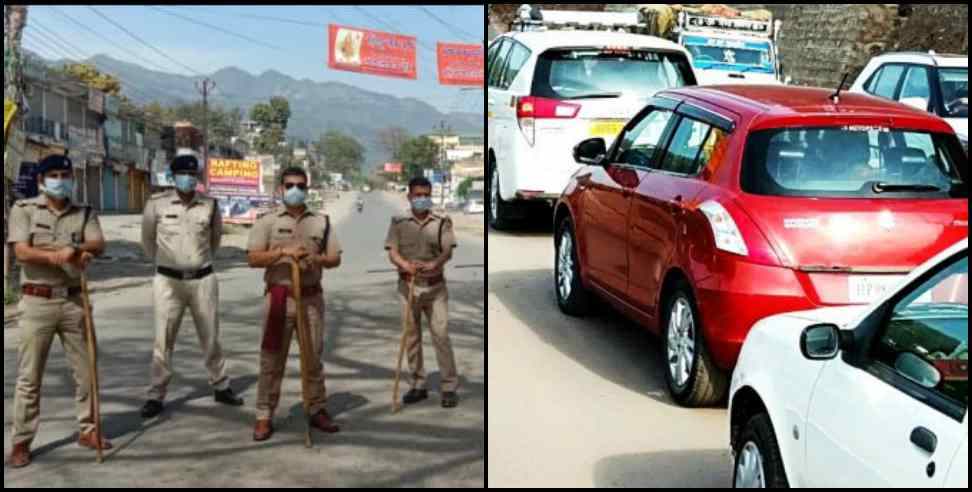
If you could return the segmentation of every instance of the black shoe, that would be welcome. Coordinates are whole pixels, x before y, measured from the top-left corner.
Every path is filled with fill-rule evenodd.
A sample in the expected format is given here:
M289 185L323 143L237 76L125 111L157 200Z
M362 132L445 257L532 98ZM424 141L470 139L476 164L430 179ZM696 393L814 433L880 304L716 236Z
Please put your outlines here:
M231 388L227 388L226 390L219 391L215 391L215 402L231 406L244 406L244 400L236 396Z
M428 398L428 392L429 391L425 390L412 389L404 395L403 400L404 404L413 404Z
M156 417L161 414L164 408L162 401L156 400L149 400L144 406L141 412L142 417L146 419L150 419Z
M455 408L458 404L458 396L456 392L442 392L442 400L441 404L443 408Z

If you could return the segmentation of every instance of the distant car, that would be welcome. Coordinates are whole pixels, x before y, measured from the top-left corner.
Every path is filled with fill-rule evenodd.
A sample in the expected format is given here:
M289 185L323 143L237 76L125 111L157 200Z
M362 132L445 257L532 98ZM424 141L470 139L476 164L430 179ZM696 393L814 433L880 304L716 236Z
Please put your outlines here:
M968 238L938 254L870 307L830 308L776 315L754 325L743 347L732 381L729 430L734 466L734 485L738 488L968 488Z
M928 111L945 119L960 137L967 152L968 144L968 55L948 55L931 52L885 53L872 59L864 69L851 87L851 91L865 93L898 101L924 111Z
M778 313L831 306L868 304L895 286L904 276L943 249L968 235L968 159L953 131L942 119L897 103L859 94L843 93L835 103L830 90L783 86L723 85L680 88L659 93L623 130L609 150L599 137L583 141L575 147L576 160L587 165L574 173L554 215L555 295L563 313L585 315L591 293L605 299L662 339L668 390L677 403L690 407L715 405L726 396L731 373L746 335L756 321Z
M524 218L529 206L554 203L577 167L571 157L571 148L580 140L593 136L611 140L644 103L660 90L697 84L687 49L677 44L657 37L606 31L552 30L537 32L512 32L501 35L488 46L487 97L488 142L487 173L490 194L489 223L495 230L510 227L513 220Z

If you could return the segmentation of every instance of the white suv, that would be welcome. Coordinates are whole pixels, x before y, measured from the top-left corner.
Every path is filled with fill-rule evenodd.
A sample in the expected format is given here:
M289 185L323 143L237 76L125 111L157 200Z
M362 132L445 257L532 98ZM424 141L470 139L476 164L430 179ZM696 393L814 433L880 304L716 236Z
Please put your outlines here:
M833 487L848 488L968 488L968 239L964 239L918 269L876 305L869 307L829 308L770 317L756 324L747 338L733 376L730 397L730 436L734 467L734 483L737 488Z
M947 120L960 138L967 151L968 141L968 55L945 55L932 52L919 53L890 53L873 58L858 77L851 88L852 92L866 93L898 101L902 103L937 115Z
M603 137L609 145L627 121L637 113L656 92L670 88L697 84L689 53L677 44L656 37L609 31L552 30L506 33L489 44L487 69L488 99L488 132L489 224L496 229L508 228L511 220L524 217L529 202L550 203L557 199L578 167L572 156L573 147L586 138Z

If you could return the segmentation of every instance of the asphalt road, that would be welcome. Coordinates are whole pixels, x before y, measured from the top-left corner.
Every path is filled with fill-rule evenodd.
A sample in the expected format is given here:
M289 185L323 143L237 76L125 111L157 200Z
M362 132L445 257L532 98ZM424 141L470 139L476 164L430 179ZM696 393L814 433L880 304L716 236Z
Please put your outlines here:
M694 487L723 488L730 482L726 409L685 410L675 405L666 393L659 341L611 310L603 307L598 315L583 319L570 318L559 311L554 291L552 231L543 219L509 234L488 230L488 328L493 335L488 342L488 359L493 363L488 382L488 482L491 487Z
M328 409L343 428L337 435L314 434L316 448L304 449L297 348L292 349L273 440L263 443L252 442L262 306L262 271L247 268L244 255L245 236L226 238L217 263L221 294L222 341L234 387L247 402L239 410L215 405L208 386L191 316L185 318L174 357L175 373L165 415L146 423L139 415L149 374L153 337L150 271L131 240L137 237L139 216L107 217L108 231L116 257L93 266L95 318L99 338L103 420L106 433L116 446L103 465L96 465L94 453L76 447L77 429L73 408L74 383L59 342L54 343L42 391L41 430L34 443L35 464L23 470L4 469L4 487L355 487L412 486L485 487L485 439L484 269L480 268L446 269L450 284L451 333L460 373L460 407L446 410L438 406L438 371L430 338L426 336L426 366L430 373L431 399L396 415L390 414L391 391L401 326L394 273L368 274L367 270L390 268L383 245L391 214L405 208L404 195L368 193L363 215L351 210L355 194L345 194L328 209L345 250L341 269L325 273L324 285L327 304L325 363L329 394ZM4 455L9 454L18 328L4 329ZM484 264L483 234L459 228L459 247L452 265Z

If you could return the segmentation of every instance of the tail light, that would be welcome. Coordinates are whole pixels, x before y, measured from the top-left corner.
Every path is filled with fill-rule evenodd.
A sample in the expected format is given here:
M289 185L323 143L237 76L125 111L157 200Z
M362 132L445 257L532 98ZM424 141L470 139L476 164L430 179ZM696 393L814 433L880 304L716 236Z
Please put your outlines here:
M571 119L576 117L582 107L578 104L562 102L558 100L528 96L515 99L517 119L520 130L531 146L535 144L536 119Z
M703 212L707 219L712 229L714 235L716 248L728 252L743 256L748 256L749 252L744 239L735 221L726 209L720 203L713 201L708 201L699 206L699 210Z

